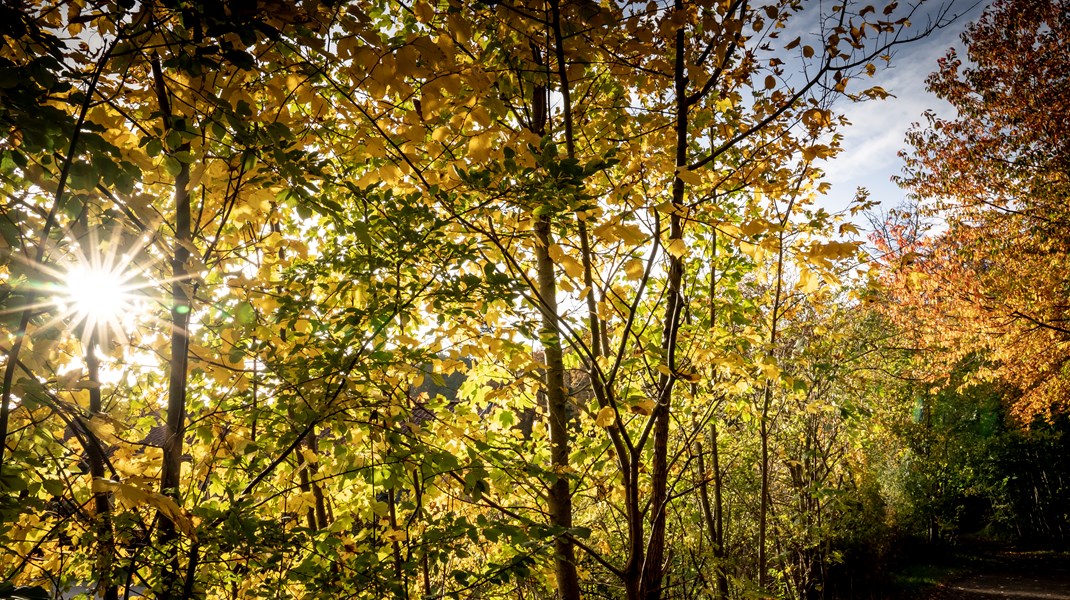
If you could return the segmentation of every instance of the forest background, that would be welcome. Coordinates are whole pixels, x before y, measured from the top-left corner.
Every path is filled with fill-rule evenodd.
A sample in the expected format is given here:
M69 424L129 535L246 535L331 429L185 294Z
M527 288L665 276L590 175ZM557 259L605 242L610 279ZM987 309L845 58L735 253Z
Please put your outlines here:
M0 597L41 598L72 588L108 599L141 595L165 598L859 598L877 588L911 538L939 544L973 537L1064 545L1070 535L1067 394L1069 6L1063 0L996 0L963 35L964 58L950 51L926 85L956 110L945 119L930 112L908 135L903 178L914 204L882 209L862 191L842 213L826 210L823 164L841 152L845 107L889 96L871 80L901 48L947 25L964 7L928 4L723 0L622 3L585 0L132 2L7 2L0 6L0 194L0 348L3 354L0 449Z

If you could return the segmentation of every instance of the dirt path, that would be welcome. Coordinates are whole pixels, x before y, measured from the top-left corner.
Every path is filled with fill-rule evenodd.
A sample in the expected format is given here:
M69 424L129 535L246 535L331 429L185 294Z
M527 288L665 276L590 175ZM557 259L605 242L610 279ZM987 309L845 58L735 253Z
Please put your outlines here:
M974 600L997 599L1028 600L1070 600L1070 556L1064 554L1003 551L988 556L970 573L945 583L932 592L929 600Z

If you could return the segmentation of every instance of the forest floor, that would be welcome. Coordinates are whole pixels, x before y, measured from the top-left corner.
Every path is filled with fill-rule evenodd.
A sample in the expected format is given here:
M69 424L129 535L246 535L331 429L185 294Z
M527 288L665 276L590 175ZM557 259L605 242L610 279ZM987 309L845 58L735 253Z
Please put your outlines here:
M922 596L925 600L975 600L998 599L1021 600L1070 600L1070 554L1047 551L1033 551L1004 548L987 548L980 552L959 555L940 581Z

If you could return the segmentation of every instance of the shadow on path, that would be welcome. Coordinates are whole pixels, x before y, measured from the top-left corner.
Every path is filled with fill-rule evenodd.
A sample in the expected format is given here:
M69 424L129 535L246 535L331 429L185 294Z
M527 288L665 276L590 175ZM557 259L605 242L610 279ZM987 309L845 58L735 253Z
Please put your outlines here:
M1047 552L1026 552L1003 550L985 556L971 572L941 584L929 594L928 600L975 600L996 599L1027 600L1070 600L1070 555Z

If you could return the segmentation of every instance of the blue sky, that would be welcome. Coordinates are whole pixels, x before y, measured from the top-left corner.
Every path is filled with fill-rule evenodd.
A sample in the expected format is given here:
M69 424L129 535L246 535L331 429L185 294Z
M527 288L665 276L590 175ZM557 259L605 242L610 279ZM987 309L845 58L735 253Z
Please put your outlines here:
M825 200L825 207L832 212L844 209L854 197L856 188L862 186L870 190L870 199L879 201L884 211L904 203L907 193L891 181L891 177L901 174L903 163L897 154L905 145L905 134L912 123L922 121L923 112L930 109L943 116L954 116L951 106L925 90L925 79L937 68L937 60L951 47L961 48L960 35L968 23L980 16L982 5L962 2L958 11L970 9L949 27L937 31L927 38L902 47L894 54L890 67L879 71L865 84L879 85L896 97L883 100L841 104L837 108L853 123L844 131L843 152L825 165L826 178L833 186Z

